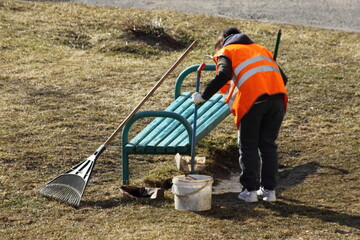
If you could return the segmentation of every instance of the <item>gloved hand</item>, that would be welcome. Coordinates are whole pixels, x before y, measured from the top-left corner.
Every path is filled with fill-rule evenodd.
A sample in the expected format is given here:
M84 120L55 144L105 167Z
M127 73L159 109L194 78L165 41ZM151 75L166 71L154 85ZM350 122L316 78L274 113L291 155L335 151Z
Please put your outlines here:
M200 92L196 92L192 94L192 102L196 104L197 105L199 105L206 101L206 100L202 98L202 94Z

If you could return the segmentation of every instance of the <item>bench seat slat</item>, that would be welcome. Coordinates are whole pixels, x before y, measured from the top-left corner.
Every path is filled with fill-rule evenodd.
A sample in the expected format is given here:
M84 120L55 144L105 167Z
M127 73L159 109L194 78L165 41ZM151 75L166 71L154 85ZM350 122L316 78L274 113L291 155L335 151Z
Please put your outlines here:
M209 100L201 106L198 110L198 122L201 121L203 122L206 117L206 116L211 115L213 114L214 104L218 104L222 97L220 96L215 96ZM176 134L171 134L163 141L159 143L160 146L164 146L168 147L169 146L176 147L179 137L187 137L187 133L184 127L180 129L183 131L181 133L177 132ZM194 108L192 105L191 110L192 108L191 115L187 117L188 122L193 125L193 116ZM197 130L198 128L201 123L197 125ZM223 105L223 102L220 102L221 105Z
M228 116L230 111L226 104L220 107L219 112L221 112L221 114L216 116L216 115L211 116L208 120L208 123L210 124L203 124L199 126L198 130L197 139L201 139L208 133L217 125ZM182 143L177 143L177 146L180 147L185 146L183 145L188 145L189 143L188 139L186 137L182 137L181 142Z
M214 111L209 111L198 119L199 123L197 126L196 140L201 139L217 125L229 115L229 108L222 102L217 102L217 103L213 105L212 110ZM181 148L185 147L189 145L189 141L187 135L187 134L184 130L174 141L167 146L168 151L174 151L175 148Z
M139 134L143 135L142 139L137 141L138 142L134 145L136 146L136 151L143 152L148 150L146 149L150 142L154 141L154 139L158 138L159 133L163 133L162 135L170 130L168 129L171 128L175 128L181 124L178 121L171 118L166 118L161 121L155 121L159 118L156 118L148 125L152 127L149 127L145 133L145 129L141 132ZM172 106L167 109L167 111L171 111L182 115L187 113L183 113L188 111L188 108L191 104L191 100L189 100L189 96L182 96L181 103L183 104L177 104L177 102ZM130 142L130 143L134 143L134 139L133 138ZM152 152L152 150L148 151Z
M139 144L139 142L149 135L148 134L152 132L160 123L166 119L167 118L159 117L157 118L156 118L139 133L128 143L131 144L135 144L133 145ZM178 97L166 110L169 111L173 111L183 104L191 95L190 93L184 93L184 94Z
M186 153L190 152L189 138L188 134L184 126L177 120L171 118L157 117L139 133L125 146L128 153L144 154L153 153L159 154L163 153L165 154ZM224 102L220 94L215 94L213 97L198 108L197 130L196 139L201 139L218 124L229 115L229 110L227 106ZM179 96L166 110L178 113L186 119L187 119L190 124L193 124L194 105L191 100L191 93L186 92Z

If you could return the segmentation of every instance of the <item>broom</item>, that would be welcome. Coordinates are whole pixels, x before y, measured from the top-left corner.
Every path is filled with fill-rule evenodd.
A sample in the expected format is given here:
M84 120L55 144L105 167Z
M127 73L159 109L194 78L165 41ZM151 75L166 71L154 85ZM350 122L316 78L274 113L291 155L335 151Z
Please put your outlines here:
M77 165L73 167L68 171L59 176L48 183L37 192L47 197L66 202L73 206L79 206L82 197L95 164L100 155L105 151L107 147L125 125L135 114L138 110L144 103L153 93L170 74L177 66L196 45L196 41L194 41L171 67L162 77L156 84L147 94L143 99L126 118L118 127L106 141L89 157L85 160Z

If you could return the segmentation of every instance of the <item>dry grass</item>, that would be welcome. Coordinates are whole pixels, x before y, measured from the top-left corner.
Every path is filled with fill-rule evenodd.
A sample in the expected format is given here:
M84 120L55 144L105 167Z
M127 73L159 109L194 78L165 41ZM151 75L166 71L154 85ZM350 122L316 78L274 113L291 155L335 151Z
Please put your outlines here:
M2 239L267 239L358 239L360 235L359 143L360 35L355 33L244 21L157 11L145 11L107 7L91 7L69 3L52 3L0 0L0 93L1 103L0 134L0 189L1 205L0 218ZM171 192L167 190L165 200L157 202L147 200L129 201L120 198L118 188L121 184L120 161L120 140L116 141L100 158L79 209L46 199L35 192L45 183L88 156L104 141L180 55L182 50L174 50L144 41L136 41L125 33L128 19L142 19L154 23L174 39L185 45L197 38L199 45L141 109L163 109L172 101L174 81L177 74L187 66L204 62L213 63L206 55L212 54L214 42L220 30L230 25L236 25L256 41L273 50L277 28L281 27L284 32L278 60L289 77L290 105L279 140L279 147L282 169L279 178L279 201L273 204L245 204L238 201L235 194L214 195L212 210L203 213L175 211ZM210 162L207 172L217 178L237 169L236 134L230 117L198 145L199 155L206 155ZM131 156L131 181L140 185L158 178L164 183L177 173L171 156ZM187 87L192 91L195 83L187 81ZM203 81L211 79L210 73L203 76Z

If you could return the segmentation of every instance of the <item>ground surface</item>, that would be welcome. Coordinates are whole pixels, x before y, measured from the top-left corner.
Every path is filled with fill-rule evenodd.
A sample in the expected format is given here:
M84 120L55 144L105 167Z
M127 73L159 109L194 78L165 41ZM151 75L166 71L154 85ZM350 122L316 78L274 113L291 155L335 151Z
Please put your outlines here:
M139 0L135 1L131 0L71 0L69 1L94 5L103 5L116 6L126 8L153 9L161 9L189 13L197 13L216 16L243 19L251 19L261 21L267 21L277 23L283 23L349 31L360 32L360 0L304 0L300 1L286 0L259 0L255 1L251 0L231 1L233 0L184 0L180 1L158 0Z
M159 239L208 239L225 240L254 239L291 240L336 239L341 240L360 239L360 165L360 80L360 32L350 32L282 24L162 11L152 11L111 7L99 7L69 2L45 2L0 0L0 148L0 239L102 239ZM173 93L176 77L185 67L203 62L210 63L209 55L213 53L213 44L219 31L230 25L238 26L255 41L273 50L278 29L283 29L278 61L288 76L289 108L278 140L281 169L276 203L259 202L250 205L237 200L238 190L213 195L212 210L203 212L177 211L174 207L174 196L170 189L166 189L164 199L159 201L146 199L128 200L120 196L121 175L121 139L110 145L97 162L79 208L45 198L37 191L49 181L90 155L115 129L181 54L183 50L173 50L153 40L162 29L186 46L196 39L199 44L140 110L164 110L173 100ZM236 137L232 117L228 117L197 145L198 156L207 156L207 166L203 174L211 175L217 181L238 167ZM172 178L180 173L175 166L173 156L132 155L130 178L132 186L170 186ZM128 34L133 29L148 29L147 38L139 40ZM185 81L184 90L192 92L195 88L195 75ZM203 72L202 83L212 78L214 73ZM139 123L134 132L142 130L146 123ZM235 176L233 182L239 187Z
M213 0L186 0L178 1L156 0L139 0L135 1L131 0L70 0L74 2L95 5L105 5L116 6L124 8L154 9L168 10L187 13L197 13L224 17L262 21L300 25L359 32L360 30L360 0L320 0L316 1L310 0L297 1L287 0L259 0L255 1L249 0L235 1L223 0L225 1ZM224 179L214 186L213 190L215 194L220 194L228 192L239 192L241 187L238 183L239 176L235 174L228 179Z

